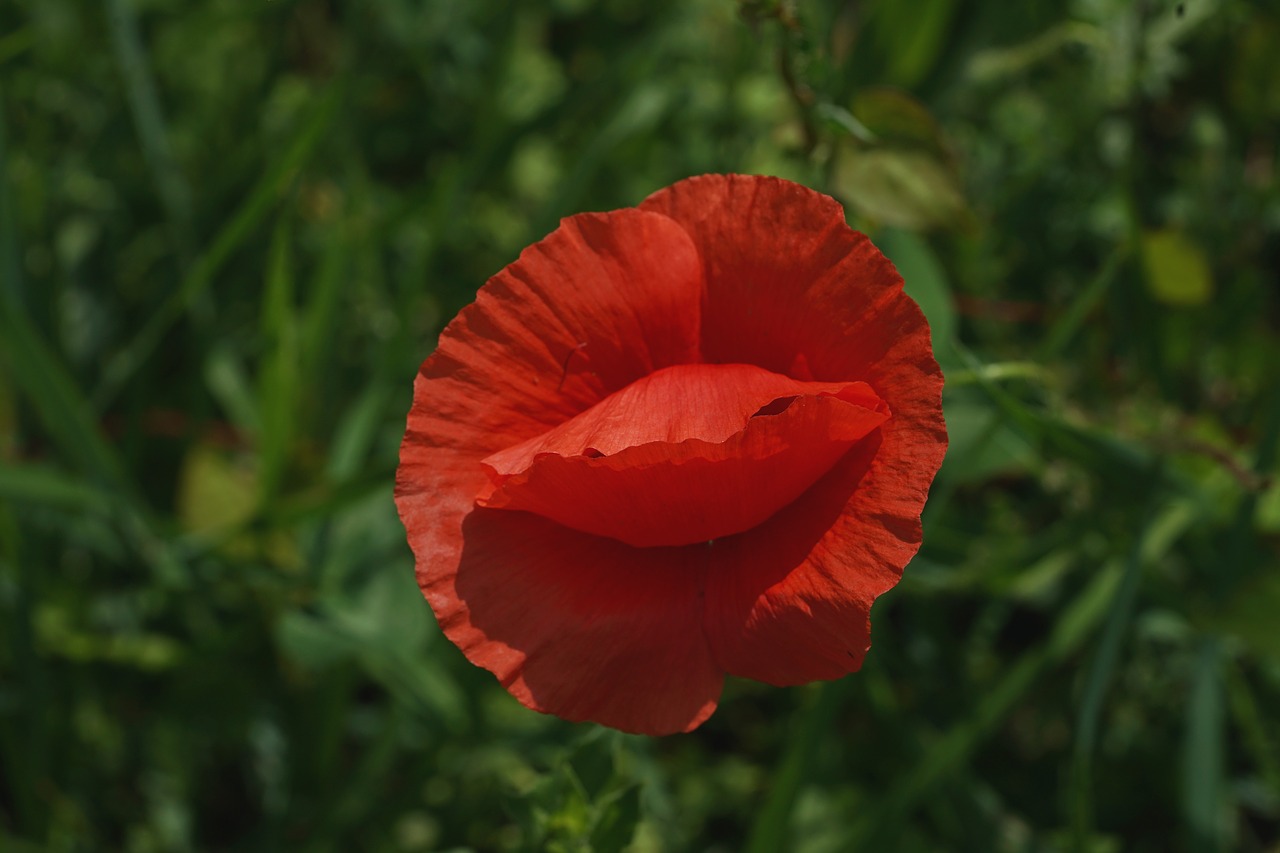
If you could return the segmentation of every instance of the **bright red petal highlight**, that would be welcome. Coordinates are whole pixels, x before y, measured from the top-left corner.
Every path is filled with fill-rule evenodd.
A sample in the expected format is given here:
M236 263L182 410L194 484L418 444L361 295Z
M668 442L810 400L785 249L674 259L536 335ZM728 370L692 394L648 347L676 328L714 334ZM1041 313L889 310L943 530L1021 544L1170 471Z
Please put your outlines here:
M748 365L687 365L660 370L610 397L547 434L489 457L484 463L493 473L493 486L479 493L480 506L531 511L570 527L640 547L700 543L753 528L799 496L854 444L885 421L889 413L865 384L801 382Z

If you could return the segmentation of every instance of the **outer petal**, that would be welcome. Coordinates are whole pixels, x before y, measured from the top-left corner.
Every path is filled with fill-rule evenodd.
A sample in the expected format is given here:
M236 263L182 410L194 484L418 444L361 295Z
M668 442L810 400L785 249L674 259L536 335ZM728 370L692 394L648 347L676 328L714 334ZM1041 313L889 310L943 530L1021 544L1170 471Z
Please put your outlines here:
M542 668L520 675L520 636L476 629L473 619L489 624L514 601L562 631L566 643L576 638L603 648L598 625L590 630L558 609L564 601L508 587L471 584L464 575L481 571L474 559L463 572L464 520L473 509L476 493L488 482L479 461L493 452L546 431L635 380L667 366L697 361L701 270L688 234L667 218L634 210L567 218L551 236L525 250L520 259L490 280L442 334L436 352L424 362L417 378L396 480L396 503L416 559L418 581L446 633L477 664L498 671L514 685L521 684L525 701L543 711L563 713L555 704L537 705L535 695L558 696L538 683L557 674ZM651 662L613 645L617 655L612 683L644 683ZM688 600L668 602L672 614L683 614L689 607ZM470 583L465 600L458 587Z
M528 513L478 509L465 520L466 543L457 576L456 593L465 610L456 610L443 627L472 661L493 671L516 698L533 710L550 711L571 720L590 720L631 732L660 735L693 729L714 711L724 674L714 662L701 629L701 565L705 548L632 548L616 541L576 532Z
M902 292L902 280L892 265L866 237L847 226L842 208L833 198L778 178L732 175L707 175L684 180L649 197L640 207L672 217L690 233L701 259L706 282L703 305L702 360L711 363L750 363L781 373L792 373L797 363L806 365L813 378L821 381L872 380L869 375L892 345L907 342L921 360L918 366L941 382L936 363L932 363L927 324L915 304Z
M421 446L490 453L546 431L636 380L662 368L699 360L698 337L702 285L699 261L687 234L667 218L634 210L569 217L547 238L525 249L518 260L490 279L441 334L436 351L422 364L403 448Z
M859 667L866 647L858 648L872 600L897 582L902 569L920 546L920 512L947 445L941 409L942 375L932 355L927 324L917 306L902 292L900 276L865 236L848 228L840 205L828 197L780 179L737 176L704 176L686 180L653 195L640 207L676 218L689 232L697 245L707 283L703 306L703 358L709 362L749 362L809 380L864 380L885 400L894 416L879 431L880 445L869 458L870 442L863 442L823 482L785 512L733 541L733 555L718 554L707 580L707 631L719 661L730 672L780 685L836 677Z

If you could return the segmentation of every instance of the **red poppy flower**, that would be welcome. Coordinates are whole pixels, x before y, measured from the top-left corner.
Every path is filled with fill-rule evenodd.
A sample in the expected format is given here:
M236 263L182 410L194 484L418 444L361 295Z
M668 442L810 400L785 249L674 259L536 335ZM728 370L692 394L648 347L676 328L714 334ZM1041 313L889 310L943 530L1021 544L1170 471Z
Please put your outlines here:
M493 672L518 701L535 710L651 735L692 730L713 712L726 673L784 686L836 678L858 669L869 646L869 611L874 599L894 585L921 542L920 511L947 444L940 402L942 376L932 355L927 324L892 266L865 236L849 229L835 200L779 178L710 175L688 179L650 196L639 208L570 217L482 287L475 300L450 323L417 377L396 483L396 501L416 558L417 578L445 633L472 662Z

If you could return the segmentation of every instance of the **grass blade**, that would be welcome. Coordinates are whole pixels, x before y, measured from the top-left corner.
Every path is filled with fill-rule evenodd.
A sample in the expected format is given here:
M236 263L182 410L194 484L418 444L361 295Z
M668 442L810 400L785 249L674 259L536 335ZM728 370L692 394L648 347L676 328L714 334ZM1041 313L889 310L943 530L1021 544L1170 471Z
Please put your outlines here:
M1252 690L1241 669L1234 661L1226 666L1225 679L1233 720L1266 788L1280 796L1280 752Z
M0 299L0 348L17 382L33 406L44 428L75 466L99 485L109 486L127 495L133 495L134 488L119 457L101 433L91 408L67 370L12 299Z
M23 278L18 258L16 212L9 194L9 165L4 114L0 109L0 303L7 302L14 306L23 304Z
M1094 278L1078 293L1065 312L1051 327L1040 351L1040 359L1046 363L1058 358L1079 331L1088 315L1107 293L1128 255L1129 250L1127 243L1120 243L1110 253Z
M294 277L291 250L291 231L282 218L272 239L262 311L261 333L265 348L258 392L261 432L258 439L261 462L259 485L259 505L266 505L278 492L286 469L295 428L299 375L298 321L294 301Z
M792 814L797 796L804 781L811 776L810 770L820 742L830 734L832 721L848 691L850 679L821 684L805 706L800 710L787 751L773 777L767 802L753 824L746 849L748 853L766 853L787 849Z
M1225 777L1225 736L1221 655L1218 639L1210 637L1201 642L1194 667L1191 695L1187 710L1182 787L1183 810L1190 832L1190 849L1199 853L1214 853L1228 848L1227 827L1224 810L1227 789Z
M145 361L150 358L165 335L194 301L208 290L218 272L236 250L249 238L271 209L282 192L314 151L337 112L341 99L341 88L335 85L326 94L300 129L293 143L248 195L245 202L218 234L177 288L153 314L131 343L117 354L107 365L101 382L94 396L94 403L100 409L108 405Z
M78 479L68 477L55 470L35 465L21 465L0 463L0 498L13 501L15 505L50 507L79 514L88 512L110 514L113 505L109 495Z
M125 84L126 95L144 154L159 196L169 218L183 270L187 267L190 254L190 237L192 217L191 192L173 157L155 84L138 31L137 21L132 8L126 0L108 0L106 11L113 45Z
M1143 564L1142 547L1145 531L1151 526L1149 521L1135 541L1125 564L1120 584L1111 602L1101 641L1087 677L1082 699L1072 765L1071 809L1075 850L1086 850L1092 830L1092 763L1104 701L1120 656L1121 647L1132 617Z
M33 836L38 834L42 804L37 793L42 783L46 783L47 716L41 712L46 700L46 675L36 655L33 623L39 580L38 571L14 514L0 504L0 568L13 573L16 586L12 596L0 597L0 611L5 617L4 637L10 646L7 656L12 660L11 674L24 701L19 703L20 726L0 726L0 768L8 778L26 782L8 787L12 794L12 807L17 829Z
M1093 580L1064 612L1045 643L1022 657L986 695L965 721L957 725L928 749L924 759L908 773L881 799L865 810L866 816L855 823L839 849L891 849L896 827L943 782L964 769L969 757L997 728L1042 674L1077 651L1104 616L1120 579L1118 565L1111 565L1096 574Z

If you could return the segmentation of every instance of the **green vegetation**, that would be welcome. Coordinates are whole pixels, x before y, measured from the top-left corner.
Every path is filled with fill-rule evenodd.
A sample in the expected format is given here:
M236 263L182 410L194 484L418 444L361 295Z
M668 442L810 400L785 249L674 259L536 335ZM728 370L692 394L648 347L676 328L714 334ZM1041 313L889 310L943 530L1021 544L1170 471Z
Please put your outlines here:
M1280 846L1280 184L1280 4L1239 0L912 0L649 0L367 0L109 0L0 3L0 850L13 851L396 850L681 850L1264 851ZM925 545L902 584L876 606L873 650L859 676L796 690L732 681L719 712L696 733L655 741L527 713L442 637L418 591L390 490L414 372L441 327L485 279L572 212L628 206L679 178L706 171L776 173L833 194L897 263L934 325L953 445L925 514Z

